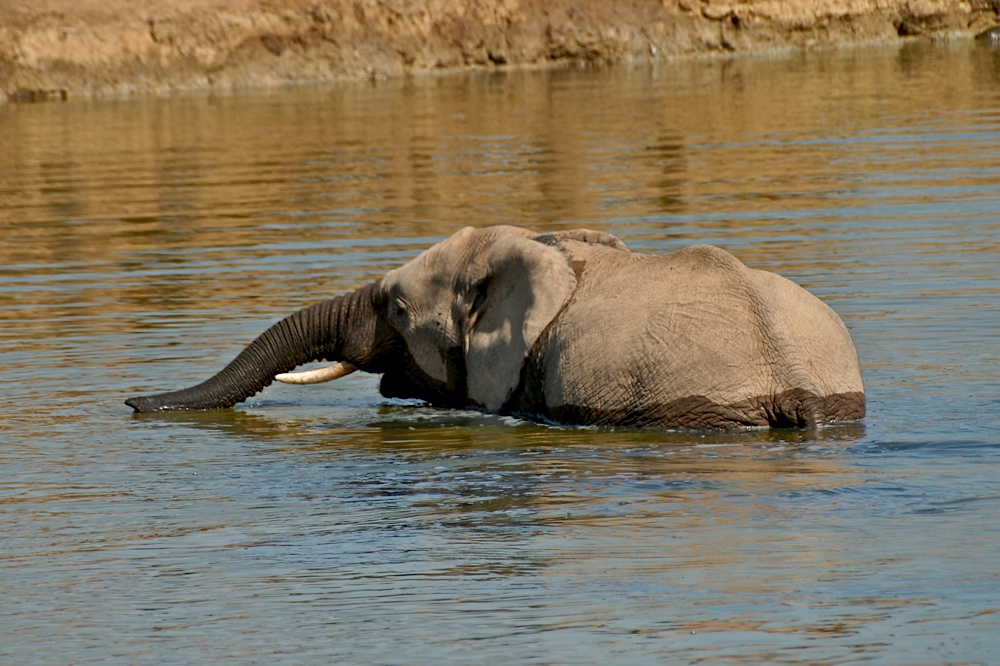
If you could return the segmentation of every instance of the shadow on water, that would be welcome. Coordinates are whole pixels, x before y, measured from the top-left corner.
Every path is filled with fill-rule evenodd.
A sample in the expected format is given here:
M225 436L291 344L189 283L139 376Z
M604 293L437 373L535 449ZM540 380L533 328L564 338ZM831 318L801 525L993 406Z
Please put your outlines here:
M369 538L385 533L407 538L457 540L450 555L462 560L470 539L484 547L518 547L513 552L434 570L433 576L537 574L560 565L560 560L533 549L541 534L571 532L609 553L624 554L628 548L617 540L627 533L652 542L661 538L662 521L691 529L701 521L733 525L746 521L802 520L802 512L817 512L833 498L853 502L866 502L866 476L851 463L850 446L865 436L864 424L852 423L811 430L770 430L704 433L548 427L469 411L448 411L419 406L383 404L364 427L339 427L314 416L272 416L240 410L140 414L133 418L144 425L161 424L196 449L223 447L230 465L255 464L275 471L254 493L289 498L292 507L327 496L354 507L341 529L374 531ZM676 543L674 556L704 562L693 544Z
M849 447L866 435L863 423L850 423L809 430L761 430L737 432L683 432L553 427L470 411L450 411L421 406L382 405L363 427L333 425L318 416L271 416L239 410L142 414L134 417L138 422L163 424L193 431L195 440L209 438L213 447L227 444L227 456L264 456L271 461L296 461L303 476L325 477L333 467L339 479L345 467L365 469L362 475L349 474L349 484L358 497L391 495L415 499L414 509L447 521L469 519L481 528L493 524L510 525L512 520L527 526L565 517L556 511L571 510L580 519L592 514L598 517L629 495L648 493L721 508L730 502L720 496L757 492L752 489L782 487L813 493L843 489L864 481L850 461ZM509 510L529 511L512 517ZM437 498L426 504L428 493Z

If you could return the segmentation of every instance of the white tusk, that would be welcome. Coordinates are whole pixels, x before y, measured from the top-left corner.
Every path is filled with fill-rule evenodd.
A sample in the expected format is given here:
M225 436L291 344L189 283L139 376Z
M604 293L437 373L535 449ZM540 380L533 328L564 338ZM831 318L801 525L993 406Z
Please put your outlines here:
M337 362L330 366L310 371L306 371L294 373L282 373L275 376L275 380L289 384L316 384L335 380L355 372L357 368L349 363L341 362Z

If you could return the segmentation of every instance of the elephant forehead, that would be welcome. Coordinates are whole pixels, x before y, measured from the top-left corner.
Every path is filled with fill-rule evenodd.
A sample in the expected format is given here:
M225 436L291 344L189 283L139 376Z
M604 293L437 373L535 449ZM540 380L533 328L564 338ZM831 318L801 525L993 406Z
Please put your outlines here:
M388 286L408 292L412 289L435 293L445 290L453 291L463 276L485 270L489 250L500 239L511 236L532 238L536 235L529 230L506 225L497 225L479 229L466 227L426 250L405 265L388 273L385 278Z
M464 230L426 250L406 264L387 273L384 280L391 294L405 294L410 298L453 289L456 275L466 267L472 259L469 238L471 231Z

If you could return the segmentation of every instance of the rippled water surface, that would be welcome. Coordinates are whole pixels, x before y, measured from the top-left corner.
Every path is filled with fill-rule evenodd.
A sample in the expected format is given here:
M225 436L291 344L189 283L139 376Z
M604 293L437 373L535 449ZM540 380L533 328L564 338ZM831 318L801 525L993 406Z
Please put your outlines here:
M65 664L421 662L997 663L1000 643L1000 52L963 43L580 71L465 75L218 96L0 106L0 480L0 662ZM131 395L190 385L216 371L267 325L307 303L362 285L464 226L504 222L548 230L585 226L617 233L634 248L658 253L705 241L725 247L750 265L783 273L829 302L851 328L864 368L870 413L863 423L817 430L706 434L556 428L381 399L377 377L356 375L321 387L273 386L236 410L136 417L121 401Z

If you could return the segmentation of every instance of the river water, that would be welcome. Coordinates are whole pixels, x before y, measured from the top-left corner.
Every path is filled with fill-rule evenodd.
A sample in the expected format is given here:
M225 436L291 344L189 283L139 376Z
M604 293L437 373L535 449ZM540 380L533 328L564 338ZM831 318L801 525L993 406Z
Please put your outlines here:
M26 664L566 662L667 663L997 663L1000 647L1000 52L969 42L580 70L455 75L226 95L0 106L0 486L0 662ZM589 227L617 233L635 249L660 253L703 241L725 247L750 265L786 274L827 301L845 320L859 349L870 407L864 423L821 429L715 434L566 429L381 399L376 376L357 375L318 387L273 386L235 410L134 417L124 398L193 384L212 374L269 324L306 304L364 284L467 224L516 223L542 230Z

